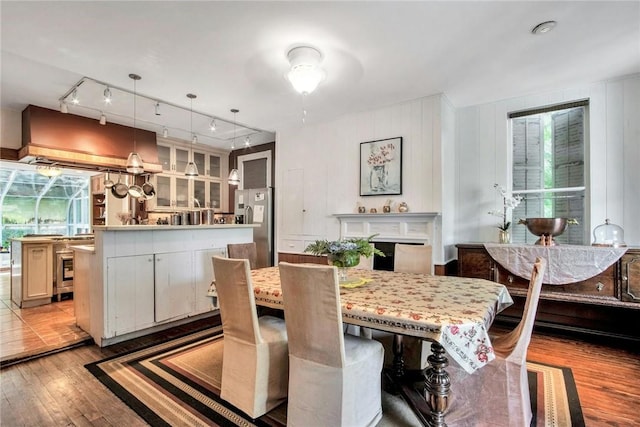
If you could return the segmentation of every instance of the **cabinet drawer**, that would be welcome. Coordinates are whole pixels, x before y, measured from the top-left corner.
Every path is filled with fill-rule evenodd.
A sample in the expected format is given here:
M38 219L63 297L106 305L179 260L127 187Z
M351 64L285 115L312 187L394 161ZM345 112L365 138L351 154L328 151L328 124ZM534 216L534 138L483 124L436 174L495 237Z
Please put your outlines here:
M282 252L288 252L303 253L305 248L305 244L303 240L286 239L281 241L282 245L278 248Z

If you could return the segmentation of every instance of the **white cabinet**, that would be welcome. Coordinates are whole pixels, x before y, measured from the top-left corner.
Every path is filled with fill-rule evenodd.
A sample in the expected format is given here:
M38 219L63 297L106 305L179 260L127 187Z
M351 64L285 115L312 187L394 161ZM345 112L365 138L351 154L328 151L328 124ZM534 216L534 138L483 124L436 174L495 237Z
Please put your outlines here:
M213 299L207 295L208 290L215 276L214 275L212 260L213 256L218 256L227 257L226 248L216 248L212 249L195 251L195 264L194 277L196 284L196 313L206 312L218 307L216 300L214 305Z
M223 177L227 170L221 166L228 158L226 154L206 150L201 148L193 149L187 144L164 141L158 144L158 156L164 172L155 176L152 181L156 191L156 197L148 202L148 210L171 211L201 207L202 208L213 208L219 211L227 210L226 191L223 185ZM189 160L194 160L198 168L199 176L192 179L185 177L184 171Z
M279 250L287 252L301 252L306 246L304 242L318 238L324 238L325 232L324 226L325 222L324 216L327 209L322 204L325 198L321 196L324 186L323 182L314 181L305 176L305 171L300 168L284 170L283 190L279 193L282 200L282 216L279 225L281 229L280 235Z
M11 300L21 308L32 307L51 303L51 298L53 294L53 249L51 243L31 243L15 240L11 242Z
M106 321L104 338L109 338L153 326L154 322L154 258L153 254L107 258L106 309Z
M176 318L185 317L194 311L195 299L195 284L193 278L193 252L189 252L185 251L160 254L155 254L155 322L161 322Z

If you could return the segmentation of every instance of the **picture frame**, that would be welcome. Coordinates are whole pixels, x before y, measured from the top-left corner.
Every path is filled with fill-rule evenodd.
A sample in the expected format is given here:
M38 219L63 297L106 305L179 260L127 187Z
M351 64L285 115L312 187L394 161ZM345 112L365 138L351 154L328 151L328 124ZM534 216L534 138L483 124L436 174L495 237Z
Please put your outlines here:
M402 137L395 137L386 139L364 142L360 143L360 196L397 195L402 194Z

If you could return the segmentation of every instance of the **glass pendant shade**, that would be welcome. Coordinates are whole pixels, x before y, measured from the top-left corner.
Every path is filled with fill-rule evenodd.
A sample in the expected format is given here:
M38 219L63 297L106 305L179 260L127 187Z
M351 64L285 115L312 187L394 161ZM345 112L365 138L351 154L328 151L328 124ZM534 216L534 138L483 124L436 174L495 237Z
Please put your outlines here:
M240 183L239 170L234 168L230 172L228 179L228 183L231 185L239 185Z
M137 152L131 152L128 157L126 165L126 169L128 173L135 174L140 174L144 172L144 167L143 162L141 158Z
M594 230L594 242L591 246L618 247L625 247L627 246L624 241L624 231L620 226L610 223L610 219L606 219L604 224L599 225Z
M189 161L185 169L185 176L189 177L190 178L197 177L199 174L197 167L197 166L193 161Z

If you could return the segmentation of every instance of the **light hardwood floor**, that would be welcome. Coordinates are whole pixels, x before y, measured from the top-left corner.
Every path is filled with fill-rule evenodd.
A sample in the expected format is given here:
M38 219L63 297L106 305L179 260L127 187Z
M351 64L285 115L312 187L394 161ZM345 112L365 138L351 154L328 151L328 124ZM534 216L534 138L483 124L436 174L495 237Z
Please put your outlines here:
M5 426L137 426L146 424L132 410L112 394L85 369L84 365L122 352L138 348L185 333L191 329L218 324L220 319L216 316L149 336L115 345L102 349L94 345L87 345L5 367L0 372L0 425ZM578 338L571 338L552 335L535 330L528 352L528 360L554 365L571 367L573 373L587 426L631 426L640 425L640 355L637 347L617 342L611 343L596 343ZM46 315L49 323L56 324L56 317L69 316L68 310L52 310ZM1 323L4 334L5 323Z

